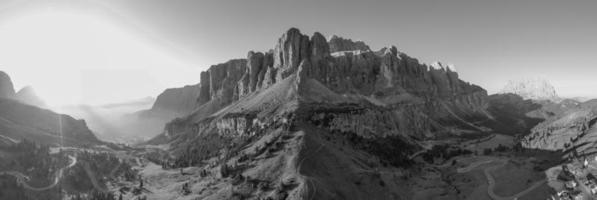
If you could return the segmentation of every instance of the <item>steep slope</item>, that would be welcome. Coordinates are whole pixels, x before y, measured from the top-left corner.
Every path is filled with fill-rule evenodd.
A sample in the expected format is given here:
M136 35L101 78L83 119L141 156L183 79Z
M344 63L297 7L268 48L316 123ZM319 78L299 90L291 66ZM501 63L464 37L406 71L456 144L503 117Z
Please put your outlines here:
M85 121L81 120L77 120L67 115L63 115L55 113L49 110L42 109L34 106L26 105L16 101L8 99L0 99L0 133L11 138L20 140L25 139L45 144L62 144L72 146L80 146L97 144L101 143L87 127Z
M456 72L440 63L433 67L422 63L392 47L372 51L347 40L336 38L334 42L328 41L319 32L310 37L293 28L282 35L270 52L249 52L247 59L237 59L211 67L201 74L198 106L192 114L167 123L164 133L151 140L149 144L168 144L172 157L163 161L163 165L172 167L197 166L217 175L218 179L205 179L189 183L216 185L213 194L192 191L189 198L212 199L257 199L261 198L286 199L411 199L412 189L407 183L410 173L417 170L409 156L422 149L425 140L455 137L465 134L483 135L504 125L509 120L521 120L520 130L526 130L532 123L525 121L527 117L519 113L490 113L501 110L499 106L492 109L485 90L478 86L460 80ZM521 98L514 98L503 106L532 109L531 105L523 103Z
M535 78L533 79L510 80L504 87L500 93L511 93L519 95L525 99L540 100L548 100L558 102L560 99L556 93L555 88L547 81L543 79Z
M589 154L596 153L597 151L594 147L597 146L597 128L595 124L597 121L597 104L592 100L582 103L572 100L564 100L559 103L544 102L541 112L530 113L541 116L545 116L546 120L532 129L531 133L524 138L522 142L523 146L530 148L554 150L567 150L576 151L582 154Z

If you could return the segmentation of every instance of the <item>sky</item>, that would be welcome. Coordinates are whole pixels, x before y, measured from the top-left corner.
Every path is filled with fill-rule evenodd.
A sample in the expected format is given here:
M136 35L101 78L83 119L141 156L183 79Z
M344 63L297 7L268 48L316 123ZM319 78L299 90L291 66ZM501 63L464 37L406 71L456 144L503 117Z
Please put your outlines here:
M401 51L426 63L438 61L455 65L461 79L482 86L490 93L498 92L509 80L539 77L550 81L562 97L597 97L596 63L597 53L597 1L591 0L414 0L410 1L382 0L361 1L351 0L240 0L234 1L216 0L0 0L0 69L9 73L18 88L31 84L43 99L54 105L79 103L96 104L116 102L157 95L166 88L199 83L199 73L210 66L235 58L244 58L250 50L265 51L272 48L281 34L293 26L308 34L318 31L329 37L333 35L364 41L374 49L394 45Z

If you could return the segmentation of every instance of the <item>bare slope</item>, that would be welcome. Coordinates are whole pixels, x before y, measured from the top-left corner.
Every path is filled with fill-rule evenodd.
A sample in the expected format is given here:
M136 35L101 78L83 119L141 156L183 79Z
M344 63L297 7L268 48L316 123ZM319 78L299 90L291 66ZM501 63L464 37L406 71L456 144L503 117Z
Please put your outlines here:
M67 115L63 115L55 113L49 110L42 109L37 107L23 104L13 100L5 99L0 99L0 134L19 140L26 139L45 144L60 144L64 142L65 145L76 145L74 146L99 144L101 143L87 127L83 120L77 120Z

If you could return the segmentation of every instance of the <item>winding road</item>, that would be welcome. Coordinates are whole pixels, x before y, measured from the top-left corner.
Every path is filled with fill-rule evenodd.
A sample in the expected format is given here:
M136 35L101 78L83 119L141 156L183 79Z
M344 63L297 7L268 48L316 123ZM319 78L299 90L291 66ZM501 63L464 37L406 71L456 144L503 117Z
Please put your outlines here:
M465 173L470 171L481 165L490 163L495 162L499 162L499 164L489 167L484 169L484 174L487 180L488 184L487 192L490 197L494 200L515 200L524 195L530 192L545 183L547 183L545 179L536 182L531 186L524 190L516 194L506 197L497 195L494 190L496 185L495 178L491 174L491 172L507 164L507 160L492 160L488 161L481 161L473 163L466 167L457 169L457 173Z
M58 171L53 183L47 186L43 187L35 187L31 186L26 182L30 180L30 178L29 177L20 172L16 171L8 171L0 172L0 175L8 175L16 177L17 185L22 185L24 188L35 191L42 191L50 189L56 186L60 181L63 175L64 170L73 166L77 163L77 158L69 155L70 156L68 156L71 161L71 163L67 166L58 170Z

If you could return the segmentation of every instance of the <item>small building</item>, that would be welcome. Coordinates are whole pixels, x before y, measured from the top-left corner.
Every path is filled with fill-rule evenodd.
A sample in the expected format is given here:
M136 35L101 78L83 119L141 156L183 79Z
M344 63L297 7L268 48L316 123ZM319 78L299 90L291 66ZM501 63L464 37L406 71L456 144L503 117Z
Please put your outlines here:
M573 180L569 180L571 181L566 181L565 183L565 187L568 189L572 189L576 188L577 184L577 182Z

